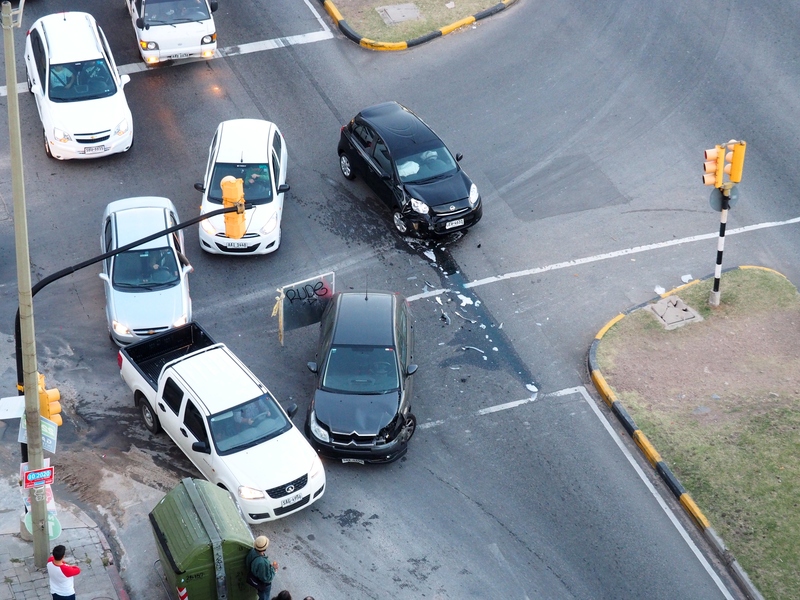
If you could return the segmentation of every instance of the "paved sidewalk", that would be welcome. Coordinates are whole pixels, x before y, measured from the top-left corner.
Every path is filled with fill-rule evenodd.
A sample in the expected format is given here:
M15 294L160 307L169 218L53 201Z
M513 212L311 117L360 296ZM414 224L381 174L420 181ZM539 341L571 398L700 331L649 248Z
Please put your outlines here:
M56 499L59 520L62 526L62 532L58 538L50 541L50 549L59 543L66 546L66 561L80 567L82 573L75 578L76 597L82 600L129 600L128 595L125 591L107 541L97 524L78 507L60 502ZM24 539L20 534L20 520L24 512L22 497L17 474L9 474L5 469L0 480L0 572L3 578L0 582L0 600L51 600L46 569L37 569L33 563L33 543Z

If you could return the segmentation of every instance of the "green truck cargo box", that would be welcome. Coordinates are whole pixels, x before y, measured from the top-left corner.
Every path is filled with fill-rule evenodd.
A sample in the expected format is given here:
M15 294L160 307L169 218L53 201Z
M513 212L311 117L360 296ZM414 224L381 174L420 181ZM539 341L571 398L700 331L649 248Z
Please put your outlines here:
M238 507L228 492L204 480L185 478L159 502L149 515L169 595L180 600L255 600L257 591L246 583L245 559L253 544L253 536Z

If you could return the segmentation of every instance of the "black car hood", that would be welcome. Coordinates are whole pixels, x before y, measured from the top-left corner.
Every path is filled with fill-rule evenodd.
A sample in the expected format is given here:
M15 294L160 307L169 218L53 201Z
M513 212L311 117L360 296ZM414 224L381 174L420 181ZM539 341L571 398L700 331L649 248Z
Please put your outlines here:
M460 168L454 173L446 177L433 180L429 183L417 184L406 184L405 188L407 193L433 207L445 204L455 204L467 200L472 182Z
M315 401L314 408L317 420L330 428L332 432L347 434L355 432L361 435L376 435L395 418L399 407L399 392L395 391L384 394L374 394L368 395L337 393L332 393L317 389L315 393Z

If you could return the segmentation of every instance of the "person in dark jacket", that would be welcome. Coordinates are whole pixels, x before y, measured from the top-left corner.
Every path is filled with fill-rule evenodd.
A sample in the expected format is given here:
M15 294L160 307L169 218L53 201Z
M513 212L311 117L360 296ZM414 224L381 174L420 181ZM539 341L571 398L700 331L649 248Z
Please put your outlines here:
M260 585L257 587L258 593L258 600L270 600L271 585L278 566L276 561L270 562L266 555L266 550L269 544L269 539L262 535L255 539L254 546L249 552L245 561L248 571L257 581Z

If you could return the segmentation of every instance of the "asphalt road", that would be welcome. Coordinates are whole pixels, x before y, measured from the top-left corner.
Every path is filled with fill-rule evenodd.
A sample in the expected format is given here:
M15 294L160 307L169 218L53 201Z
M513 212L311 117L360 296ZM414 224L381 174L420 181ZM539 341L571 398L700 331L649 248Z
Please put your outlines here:
M102 210L108 201L134 195L168 195L185 219L196 214L201 198L191 185L202 177L211 137L219 121L242 116L276 121L288 142L290 192L285 205L282 246L276 254L255 259L212 257L200 252L195 228L187 230L195 318L239 355L281 400L300 403L299 424L314 385L304 363L314 357L315 328L289 332L281 348L271 313L276 287L335 269L338 289L391 289L410 295L417 322L419 363L414 410L421 424L406 459L386 468L359 468L327 462L328 488L323 500L298 515L256 529L272 537L271 551L283 567L275 586L321 598L519 598L715 598L740 596L693 541L693 528L649 474L599 402L587 393L586 352L596 331L621 310L653 297L654 286L675 287L684 274L705 275L714 269L718 220L700 183L702 149L736 136L749 142L741 199L729 217L725 264L764 264L800 282L797 224L782 224L800 215L797 196L799 17L779 2L541 3L521 2L494 18L406 53L369 53L341 37L316 3L279 1L223 3L215 16L227 58L142 71L123 3L71 2L72 10L90 10L105 29L117 61L133 77L126 90L134 116L136 145L129 154L98 161L59 163L45 159L34 101L25 94L20 97L33 272L36 279L98 253ZM71 419L59 432L62 456L97 467L95 485L55 488L85 504L117 538L124 578L137 599L161 598L150 562L154 545L145 518L167 483L193 471L164 437L153 441L140 424L105 331L102 285L91 267L41 291L35 303L40 370L58 385ZM480 189L485 203L484 220L464 237L441 244L410 243L392 234L387 213L361 182L347 183L338 171L335 149L339 127L363 107L390 98L410 106L443 136ZM9 154L4 119L0 127L0 247L0 331L5 333L0 365L4 395L14 393L11 335L16 298ZM151 478L124 468L133 447L163 475ZM25 25L63 5L46 1L25 5ZM3 449L14 448L13 431L4 432ZM23 39L17 31L17 60L22 65ZM765 223L774 225L736 234L739 228ZM98 468L114 452L122 462Z

